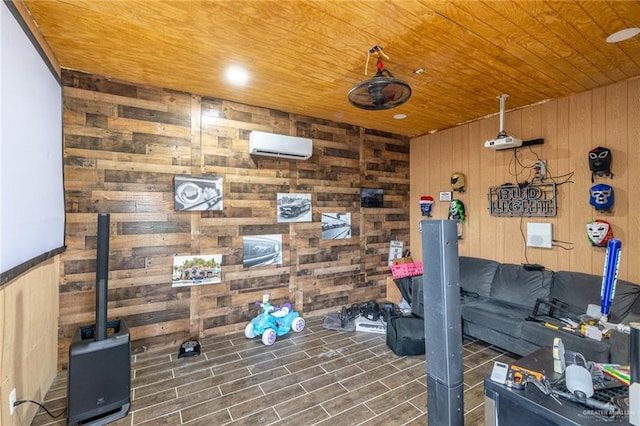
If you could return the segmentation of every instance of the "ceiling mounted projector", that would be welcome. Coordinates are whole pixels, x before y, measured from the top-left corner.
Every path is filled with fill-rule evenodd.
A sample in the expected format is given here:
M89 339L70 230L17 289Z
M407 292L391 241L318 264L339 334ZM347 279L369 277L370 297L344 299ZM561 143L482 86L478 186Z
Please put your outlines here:
M522 140L508 135L504 129L505 102L508 95L506 94L498 96L500 103L500 130L496 138L487 140L484 145L486 149L488 148L496 150L500 150L512 148L516 148L522 146L523 142Z
M357 84L349 91L348 96L349 102L355 107L367 110L384 110L393 108L403 104L408 101L412 94L412 90L408 83L402 80L395 78L391 72L385 69L381 56L384 54L379 46L375 46L368 52L377 56L377 72L374 77L363 81Z

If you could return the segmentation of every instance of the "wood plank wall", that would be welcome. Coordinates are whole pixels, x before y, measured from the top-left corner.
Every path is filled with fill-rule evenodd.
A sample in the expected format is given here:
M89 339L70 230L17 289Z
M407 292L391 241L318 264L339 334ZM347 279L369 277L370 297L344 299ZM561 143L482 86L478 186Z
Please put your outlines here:
M509 112L505 116L505 127L508 133L526 140L544 138L544 144L519 149L519 159L523 166L531 166L537 157L547 160L549 173L559 183L569 177L569 182L558 186L558 216L553 218L511 218L490 216L488 209L488 187L516 181L513 150L495 151L484 148L484 140L495 137L499 129L499 116L491 117L415 139L411 143L411 193L410 220L411 245L416 256L421 259L421 242L418 227L421 216L418 204L421 195L432 195L437 199L440 191L451 191L450 176L454 171L466 174L467 192L454 194L465 203L469 221L463 226L463 239L458 242L460 255L481 257L511 263L539 263L552 270L566 270L602 274L606 248L592 246L587 238L586 223L599 217L611 223L615 238L621 239L623 246L619 277L640 284L640 270L636 267L640 252L640 198L637 194L640 164L640 79L632 79L627 81L591 91ZM611 148L613 179L596 177L596 183L610 184L616 193L614 211L610 213L596 213L589 203L589 190L592 185L587 153L598 145ZM528 222L552 223L554 240L559 242L551 249L525 247L526 226ZM433 218L446 219L448 203L436 201ZM518 181L531 180L531 170L518 166Z
M134 353L165 345L178 345L184 340L241 330L257 312L254 304L267 292L275 305L289 300L305 316L319 315L351 303L385 299L389 240L409 241L409 139L396 135L386 134L344 124L156 88L145 87L63 69L64 95L64 162L68 250L63 254L60 293L60 363L66 363L68 343L78 325L94 323L95 308L96 213L111 213L109 293L109 318L124 318L131 329ZM210 175L223 177L224 211L176 212L173 206L173 177L177 175ZM251 157L248 153L248 135L253 130L313 138L313 157L307 161L292 161ZM178 288L171 287L173 255L223 254L222 283ZM283 237L283 265L245 269L242 265L242 236L280 233ZM276 194L280 192L312 193L313 221L308 223L276 223ZM321 240L321 213L352 213L352 238L341 240ZM360 208L360 187L384 188L384 208Z

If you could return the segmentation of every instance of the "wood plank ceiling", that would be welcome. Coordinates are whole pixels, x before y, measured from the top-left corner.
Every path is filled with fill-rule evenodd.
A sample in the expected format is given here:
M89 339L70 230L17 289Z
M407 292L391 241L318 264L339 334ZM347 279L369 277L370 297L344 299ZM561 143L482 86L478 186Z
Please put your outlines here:
M640 36L613 45L604 41L608 35L624 28L640 26L640 0L559 1L335 0L245 0L223 1L199 0L23 0L63 67L130 81L348 123L413 137L499 112L498 94L508 93L507 110L580 92L640 75ZM409 102L392 110L363 111L350 105L346 95L353 85L374 75L375 65L373 58L368 62L368 77L364 73L368 50L378 44L390 58L384 62L387 69L412 86L413 94ZM225 70L233 64L247 68L250 78L244 87L235 86L225 81ZM407 114L406 120L393 119L396 113ZM427 71L422 74L412 73L421 67Z

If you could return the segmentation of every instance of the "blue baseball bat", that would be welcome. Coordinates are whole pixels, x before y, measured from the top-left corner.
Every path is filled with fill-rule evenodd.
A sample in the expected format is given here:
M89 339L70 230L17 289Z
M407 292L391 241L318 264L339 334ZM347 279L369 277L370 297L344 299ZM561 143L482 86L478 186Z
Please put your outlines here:
M606 317L609 315L611 305L614 298L616 284L620 258L621 248L621 241L617 239L611 239L608 243L604 267L603 278L601 290L601 314Z

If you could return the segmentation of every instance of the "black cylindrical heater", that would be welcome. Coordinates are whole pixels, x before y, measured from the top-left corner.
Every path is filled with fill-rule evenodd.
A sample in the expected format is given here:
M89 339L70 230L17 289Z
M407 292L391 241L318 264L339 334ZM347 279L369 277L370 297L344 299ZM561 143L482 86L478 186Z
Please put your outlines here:
M97 230L96 302L96 323L78 327L72 339L69 350L67 400L68 398L68 425L104 425L126 416L130 407L131 370L130 357L130 335L126 323L121 319L107 321L107 311L109 242L110 214L99 214Z

